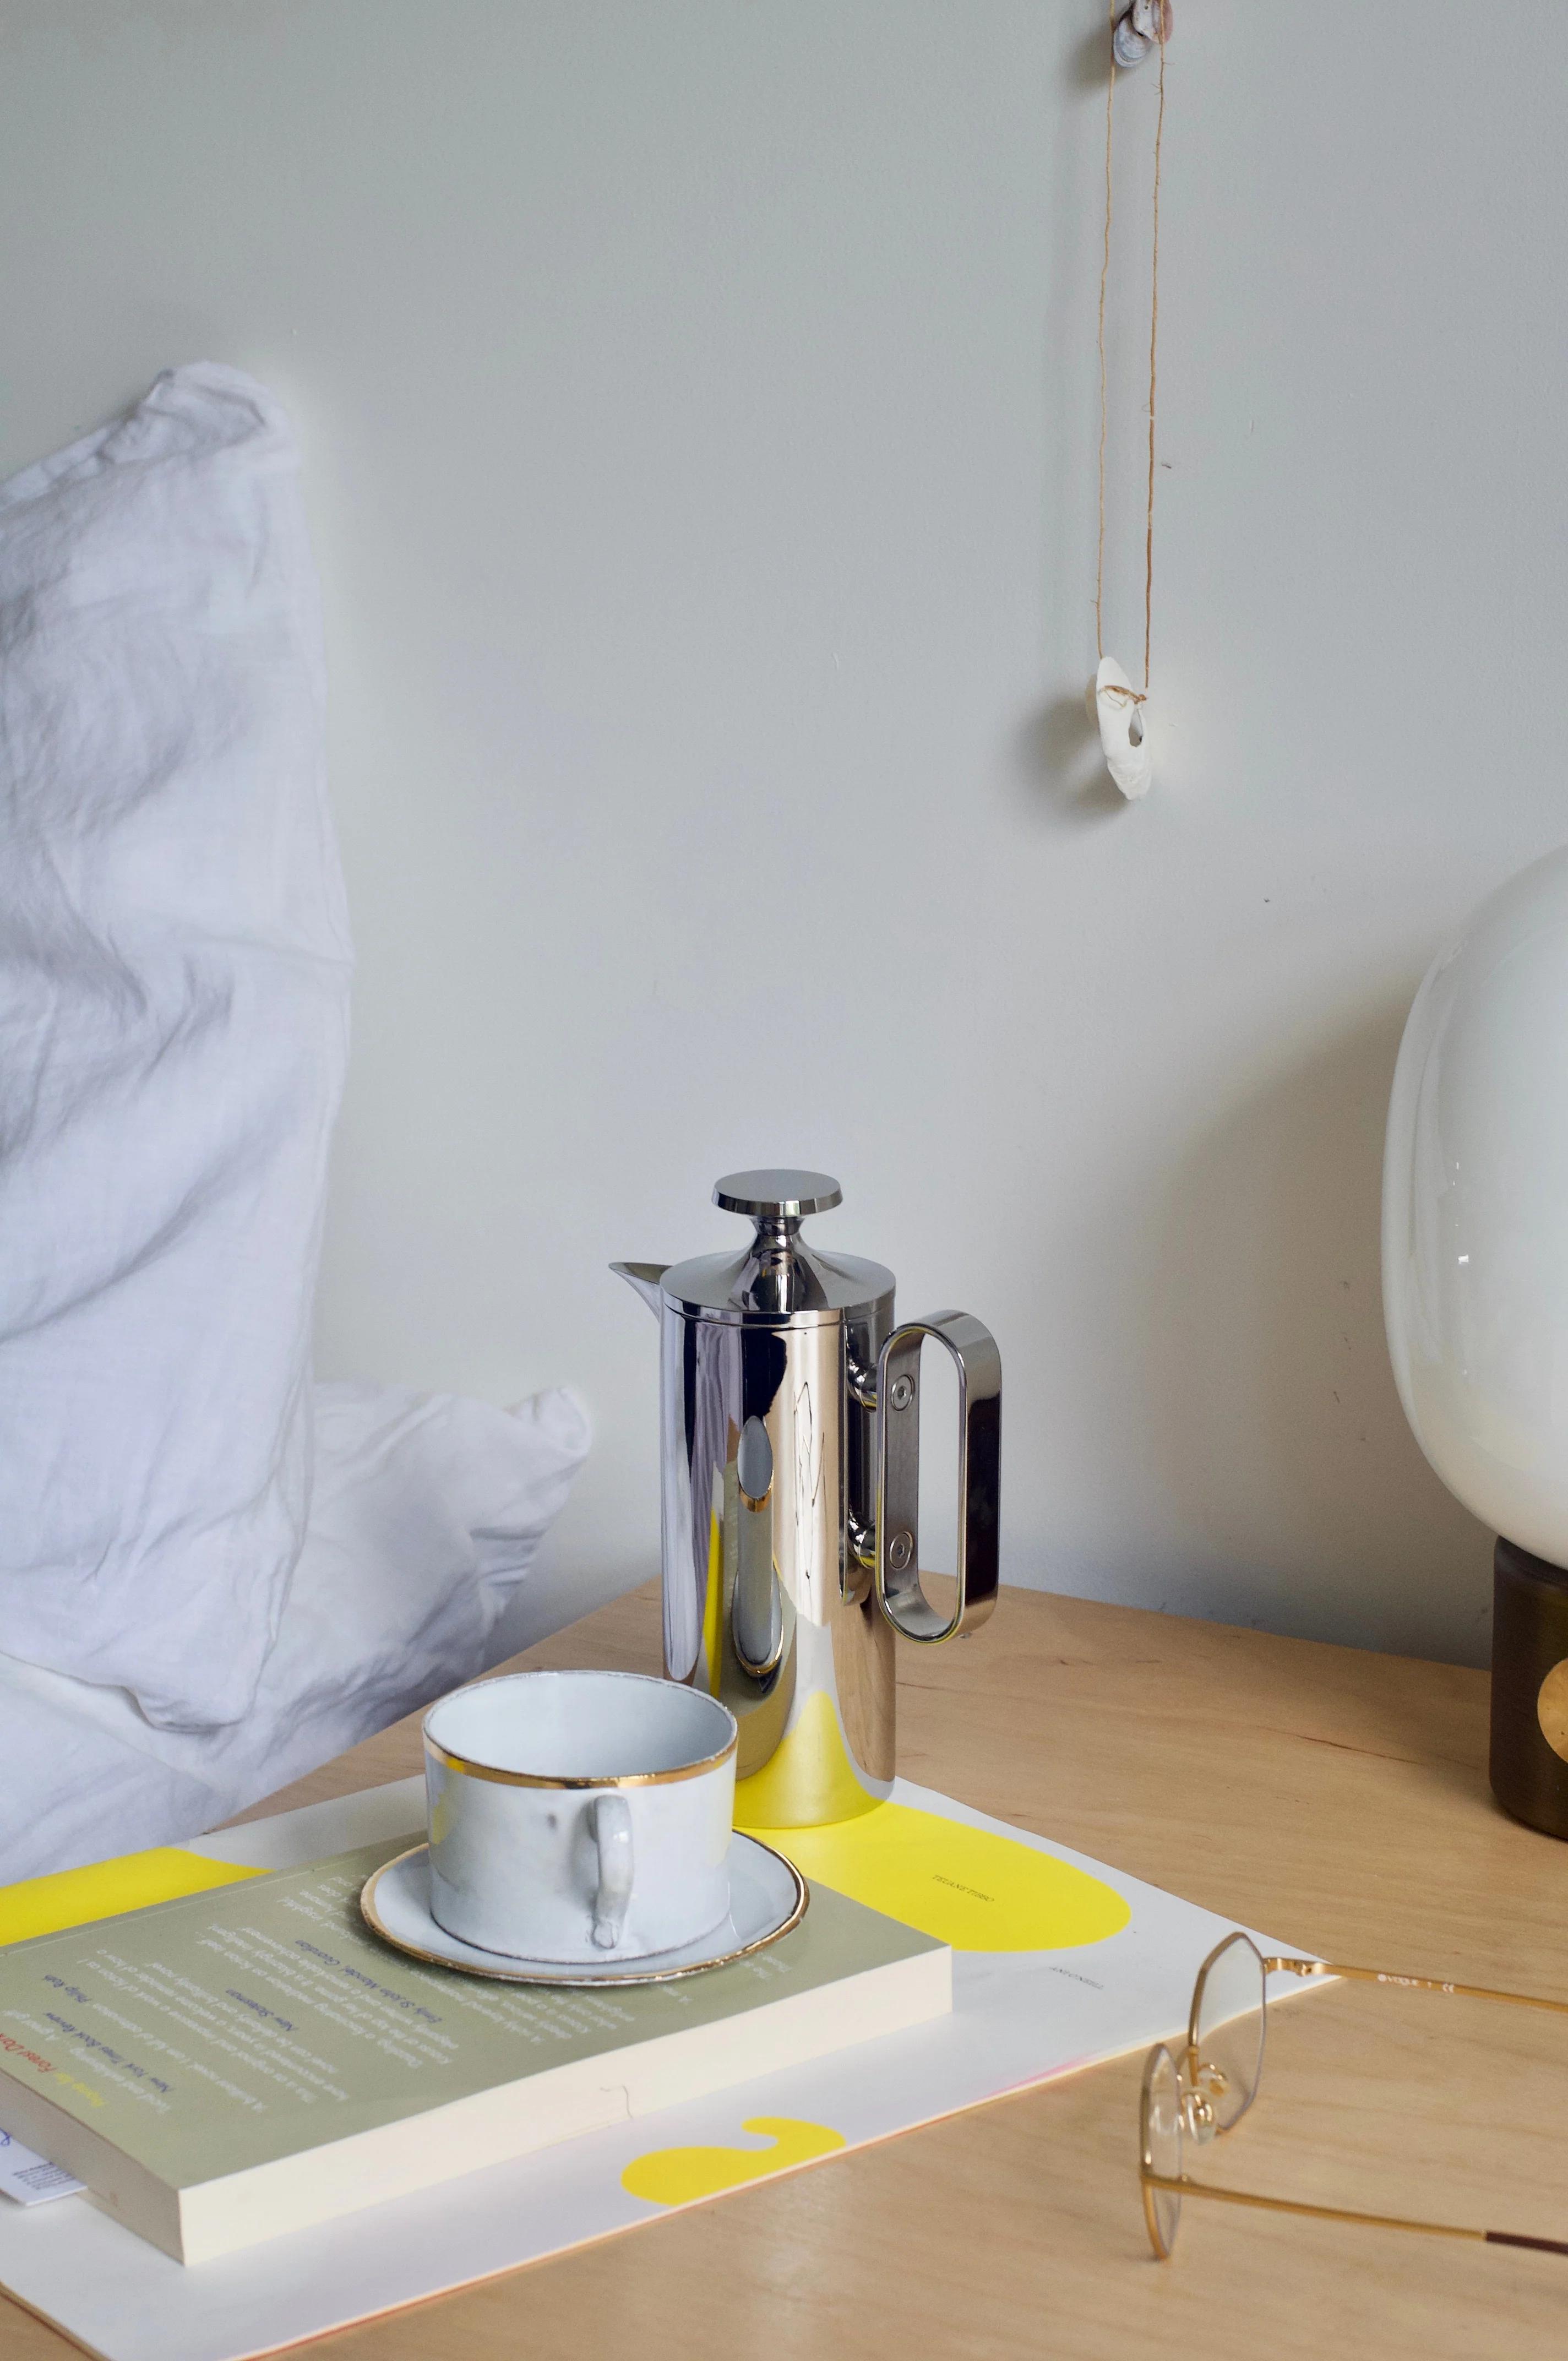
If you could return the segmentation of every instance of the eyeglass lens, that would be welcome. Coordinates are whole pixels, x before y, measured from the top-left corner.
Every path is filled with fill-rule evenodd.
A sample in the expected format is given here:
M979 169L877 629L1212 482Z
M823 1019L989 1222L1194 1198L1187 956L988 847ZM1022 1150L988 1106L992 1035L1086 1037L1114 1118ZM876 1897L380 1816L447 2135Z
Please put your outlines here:
M1182 2167L1183 2098L1177 2067L1169 2050L1161 2045L1152 2053L1146 2068L1143 2093L1143 2150L1146 2169L1170 2180L1179 2178ZM1180 2219L1181 2199L1179 2191L1151 2187L1146 2181L1143 2191L1152 2242L1161 2258L1169 2256L1175 2243Z
M1251 2103L1257 2088L1262 2065L1266 2026L1265 1971L1260 1954L1248 1938L1238 1933L1220 1947L1205 1964L1195 1998L1190 2036L1198 2057L1188 2064L1193 2085L1190 2107L1191 2131L1201 2140L1230 2128Z

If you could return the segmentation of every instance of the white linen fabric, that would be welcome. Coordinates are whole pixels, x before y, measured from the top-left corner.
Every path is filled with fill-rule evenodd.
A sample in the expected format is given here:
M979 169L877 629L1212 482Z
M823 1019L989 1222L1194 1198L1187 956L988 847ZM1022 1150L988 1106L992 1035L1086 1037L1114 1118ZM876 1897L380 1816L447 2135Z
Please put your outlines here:
M256 1694L304 1531L309 1486L309 1339L328 1148L346 1054L350 951L343 892L323 787L322 636L291 431L272 396L238 371L204 363L164 375L129 416L0 485L0 1646L15 1658L128 1691L150 1723L211 1729L244 1716Z
M570 1615L558 1592L542 1596L537 1619L527 1615L528 1573L588 1445L588 1421L569 1392L548 1390L510 1412L470 1400L348 1384L314 1388L315 1478L308 1532L250 1712L227 1729L175 1730L152 1725L125 1690L96 1686L0 1654L0 1883L186 1838L209 1828L485 1667L491 1631L520 1582L523 1597L508 1619L508 1641L518 1647L545 1636Z
M168 373L128 417L0 487L0 1882L192 1836L484 1667L496 1621L528 1569L588 1444L583 1411L560 1390L506 1412L475 1401L310 1380L309 1345L328 1148L345 1061L351 949L323 775L323 671L318 607L290 427L270 394L236 370L204 364ZM509 1619L505 1644L523 1645L579 1610L558 1580Z

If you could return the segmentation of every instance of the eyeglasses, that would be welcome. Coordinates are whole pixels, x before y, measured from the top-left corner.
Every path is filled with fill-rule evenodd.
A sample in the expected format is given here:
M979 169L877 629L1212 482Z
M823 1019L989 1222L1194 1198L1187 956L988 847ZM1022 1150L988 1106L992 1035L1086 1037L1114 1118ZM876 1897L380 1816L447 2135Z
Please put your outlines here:
M1201 2146L1234 2128L1256 2097L1265 2049L1267 1975L1283 1972L1303 1978L1337 1978L1528 2006L1568 2015L1568 2003L1302 1958L1264 1957L1247 1936L1238 1931L1223 1939L1202 1963L1195 1983L1185 2045L1175 2053L1162 2042L1150 2051L1142 2077L1140 2184L1149 2235L1157 2257L1168 2259L1174 2248L1185 2197L1206 2198L1245 2207L1568 2255L1568 2243L1516 2234L1321 2206L1193 2181L1184 2170L1184 2146L1190 2140Z

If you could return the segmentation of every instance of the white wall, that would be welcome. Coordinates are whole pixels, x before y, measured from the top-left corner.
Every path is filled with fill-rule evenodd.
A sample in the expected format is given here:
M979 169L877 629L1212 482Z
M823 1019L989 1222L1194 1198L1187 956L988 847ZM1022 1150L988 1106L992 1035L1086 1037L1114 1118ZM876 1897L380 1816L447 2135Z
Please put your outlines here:
M1532 5L1185 0L1171 44L1164 210L1153 797L1126 809L1100 785L1080 703L1093 657L1094 332L1102 125L1095 0L5 0L0 8L0 466L16 466L102 418L175 360L228 358L272 381L301 423L332 636L332 766L362 965L322 1296L322 1367L507 1397L569 1378L592 1402L599 1439L559 1545L589 1597L651 1568L656 1553L654 1331L605 1263L715 1248L735 1233L707 1192L729 1166L795 1159L839 1172L847 1202L819 1235L893 1264L906 1310L958 1301L993 1323L1007 1364L1004 1571L1010 1579L1465 1659L1485 1649L1488 1540L1427 1473L1397 1409L1377 1310L1376 1202L1383 1107L1404 1007L1438 941L1487 887L1567 832L1555 709L1563 682L1568 47ZM1124 196L1113 294L1112 645L1134 667L1141 621L1140 358L1152 71L1124 87Z

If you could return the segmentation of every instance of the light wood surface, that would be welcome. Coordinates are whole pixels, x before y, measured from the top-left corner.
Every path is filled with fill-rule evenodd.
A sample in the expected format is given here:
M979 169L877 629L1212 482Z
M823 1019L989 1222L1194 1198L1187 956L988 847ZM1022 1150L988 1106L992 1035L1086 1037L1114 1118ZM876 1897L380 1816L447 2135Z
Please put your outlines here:
M1137 2059L1127 2059L774 2180L309 2347L326 2361L813 2361L933 2356L1370 2356L1372 2361L1548 2355L1568 2349L1568 2259L1190 2203L1175 2260L1155 2264L1145 2242L1135 2173ZM1158 1883L1288 1943L1351 1960L1568 1997L1568 1848L1510 1823L1492 1806L1485 1777L1486 1682L1481 1674L1051 1597L1008 1591L981 1635L938 1651L900 1650L900 1767L905 1774ZM1243 2188L1558 2237L1568 2236L1568 2147L1558 2135L1568 2088L1568 2028L1547 2017L1445 1998L1339 1986L1274 2015L1263 2098L1235 2135L1203 2152L1193 2169ZM657 1669L657 1602L650 1590L603 1610L519 1662ZM411 1721L358 1748L265 1806L316 1800L419 1768ZM38 2323L0 2303L4 2361L59 2361L72 2348Z

